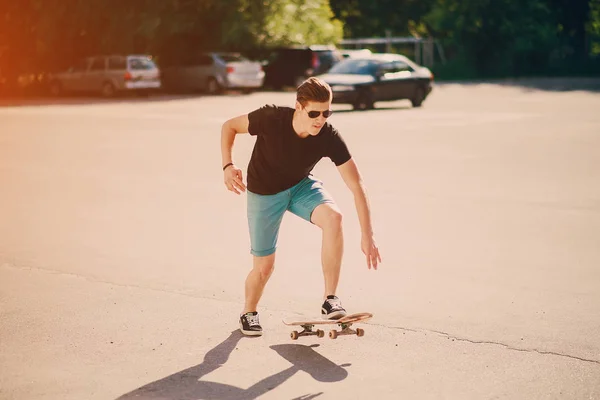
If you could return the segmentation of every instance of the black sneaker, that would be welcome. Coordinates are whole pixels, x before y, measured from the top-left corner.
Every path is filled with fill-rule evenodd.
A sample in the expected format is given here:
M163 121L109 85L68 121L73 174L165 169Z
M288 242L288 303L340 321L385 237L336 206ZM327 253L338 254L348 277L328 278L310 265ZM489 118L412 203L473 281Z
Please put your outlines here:
M253 336L258 336L262 335L262 328L259 322L258 312L254 311L256 312L251 312L244 314L240 316L240 330L243 334Z
M321 313L323 319L338 319L343 317L347 314L345 309L342 307L340 299L336 296L330 294L325 301L322 306Z

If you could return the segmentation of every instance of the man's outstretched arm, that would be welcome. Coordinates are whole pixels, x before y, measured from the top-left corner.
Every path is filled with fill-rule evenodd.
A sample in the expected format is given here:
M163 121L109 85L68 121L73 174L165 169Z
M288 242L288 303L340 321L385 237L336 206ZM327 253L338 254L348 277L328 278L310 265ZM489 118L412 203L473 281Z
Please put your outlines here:
M381 261L381 257L377 246L374 239L374 235L371 218L370 207L364 184L357 166L352 158L338 167L341 177L354 196L355 204L361 228L362 235L361 242L361 248L366 257L367 264L369 268L377 269L378 265Z
M224 182L229 191L239 194L247 189L245 185L244 186L242 171L233 164L232 152L235 136L241 133L248 133L249 120L247 114L227 120L222 126L221 137L222 166L224 170Z

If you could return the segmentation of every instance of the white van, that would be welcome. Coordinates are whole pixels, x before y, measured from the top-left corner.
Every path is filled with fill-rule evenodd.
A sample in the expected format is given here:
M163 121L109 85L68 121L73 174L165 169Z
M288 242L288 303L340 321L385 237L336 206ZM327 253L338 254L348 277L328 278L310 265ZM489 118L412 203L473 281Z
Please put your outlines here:
M145 55L110 55L108 56L95 56L82 59L66 71L52 75L50 79L50 90L53 95L58 95L69 92L82 92L99 93L106 97L112 97L118 93L129 92L148 92L159 89L161 85L160 71L154 62L151 56Z

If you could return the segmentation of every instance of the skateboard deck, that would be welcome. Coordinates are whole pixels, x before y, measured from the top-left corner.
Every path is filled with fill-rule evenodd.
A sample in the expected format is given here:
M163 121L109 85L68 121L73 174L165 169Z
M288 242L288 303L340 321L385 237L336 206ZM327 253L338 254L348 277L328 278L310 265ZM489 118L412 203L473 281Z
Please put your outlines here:
M299 326L304 329L300 332L296 330L291 332L290 337L295 340L302 336L310 336L314 335L320 338L324 337L324 331L320 329L313 329L318 325L338 325L339 330L333 329L329 330L329 336L331 339L335 339L339 336L344 335L356 335L360 337L364 336L365 330L360 328L353 329L352 324L365 321L373 317L372 313L362 312L364 313L358 313L350 314L336 320L322 320L324 319L305 320L295 317L283 318L283 324L290 326Z

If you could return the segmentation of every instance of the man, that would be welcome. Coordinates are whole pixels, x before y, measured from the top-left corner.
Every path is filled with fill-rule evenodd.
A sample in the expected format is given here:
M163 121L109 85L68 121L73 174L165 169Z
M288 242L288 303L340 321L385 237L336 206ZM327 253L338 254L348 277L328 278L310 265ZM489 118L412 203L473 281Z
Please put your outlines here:
M353 194L362 233L361 247L369 269L376 269L381 259L373 234L369 205L365 189L358 169L344 141L338 131L326 122L331 113L332 91L328 84L317 78L309 78L298 87L295 108L267 105L251 112L228 120L222 125L221 142L224 182L228 189L237 194L246 192L242 172L232 161L232 149L236 134L249 133L257 137L248 167L247 190L247 209L253 267L245 281L245 306L240 318L240 330L247 335L262 335L262 330L258 316L257 307L265 286L273 271L279 228L284 214L287 210L322 229L322 267L325 285L321 314L324 319L337 319L347 314L336 294L340 273L343 249L342 214L330 194L324 189L321 181L314 178L310 173L319 160L324 157L329 157L337 167L345 183Z

